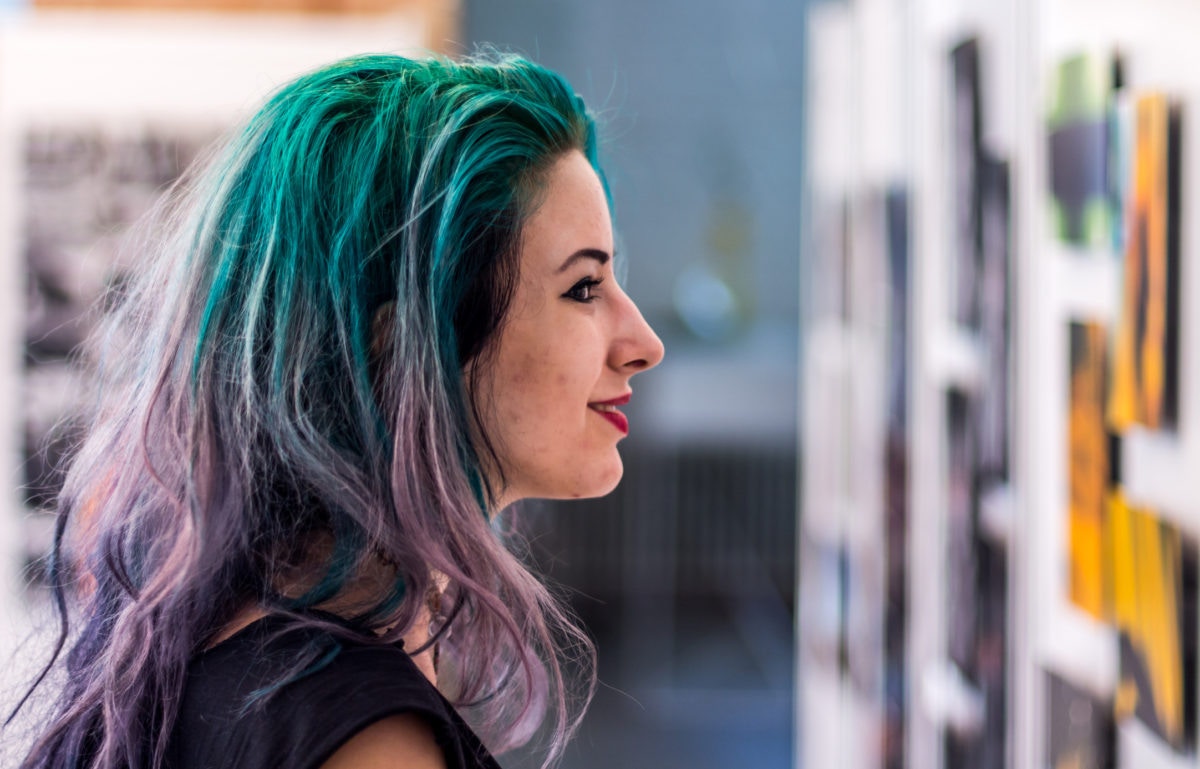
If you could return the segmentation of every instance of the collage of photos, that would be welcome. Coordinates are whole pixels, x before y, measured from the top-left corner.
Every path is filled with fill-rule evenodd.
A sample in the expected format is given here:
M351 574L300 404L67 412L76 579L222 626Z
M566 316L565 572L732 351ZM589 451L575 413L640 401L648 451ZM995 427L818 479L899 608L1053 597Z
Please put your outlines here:
M1086 713L1088 722L1065 731L1046 724L1054 767L1106 767L1113 750L1114 726L1135 718L1175 752L1186 755L1196 748L1196 643L1197 601L1197 545L1158 511L1129 503L1123 490L1122 443L1132 429L1170 434L1177 428L1179 391L1180 141L1181 111L1169 93L1131 89L1122 82L1122 65L1118 56L1085 52L1062 61L1053 73L1047 127L1052 233L1065 247L1079 249L1085 259L1113 259L1119 263L1120 303L1114 323L1076 317L1069 323L1069 380L1066 453L1068 474L1067 545L1068 598L1073 606L1096 621L1114 628L1119 639L1119 677L1110 701L1070 711ZM1064 681L1048 684L1059 697L1077 696Z
M855 405L856 261L876 240L881 179L907 192L905 267L872 267L892 293L885 334L889 397L886 415L885 530L865 537L887 557L883 610L883 708L868 723L885 723L880 751L848 743L854 767L1097 769L1181 769L1200 760L1200 539L1194 493L1200 423L1187 386L1196 373L1195 226L1198 127L1193 35L1200 11L1188 3L979 2L941 4L899 4L908 22L892 41L897 5L854 1L841 47L855 66L825 69L843 77L848 128L820 127L839 101L812 99L814 134L848 156L823 157L812 190L837 189L842 209L810 208L814 230L839 228L842 281L824 281L834 241L809 237L815 282L810 308L837 308L838 336L806 335L810 355L822 340L843 340L845 393L804 373L804 385L827 393L842 410L810 411L805 438L844 453L806 463L803 482L821 490L833 476L813 474L836 461L842 496L850 500L876 479L852 428L830 442L821 433L865 419ZM857 674L856 662L879 633L856 637L855 607L879 605L857 550L850 546L800 552L802 591L825 594L829 636L824 658L843 675L837 694L871 695L878 679ZM806 496L801 531L819 515ZM820 708L802 723L821 733ZM860 736L866 717L839 726ZM853 520L859 507L827 507Z

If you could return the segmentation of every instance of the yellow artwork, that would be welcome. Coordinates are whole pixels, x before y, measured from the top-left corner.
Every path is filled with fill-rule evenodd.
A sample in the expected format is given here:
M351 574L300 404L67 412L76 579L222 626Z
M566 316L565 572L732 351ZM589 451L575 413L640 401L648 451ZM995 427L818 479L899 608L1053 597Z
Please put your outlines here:
M1106 329L1099 323L1072 323L1070 327L1070 381L1068 427L1068 466L1069 488L1068 543L1069 554L1068 591L1070 601L1090 615L1101 620L1107 619L1105 533L1105 494L1109 476L1108 444L1105 423Z
M1109 515L1113 544L1113 615L1121 635L1121 677L1115 699L1117 719L1135 715L1174 746L1181 747L1184 740L1184 677L1179 620L1180 606L1182 542L1178 531L1160 521L1148 511L1130 507L1118 488L1109 497Z
M1165 94L1152 93L1140 96L1135 102L1134 135L1125 218L1126 225L1121 316L1116 332L1108 420L1113 429L1121 433L1134 424L1156 429L1163 425L1171 404L1167 403L1168 336L1170 228L1169 171L1171 109Z

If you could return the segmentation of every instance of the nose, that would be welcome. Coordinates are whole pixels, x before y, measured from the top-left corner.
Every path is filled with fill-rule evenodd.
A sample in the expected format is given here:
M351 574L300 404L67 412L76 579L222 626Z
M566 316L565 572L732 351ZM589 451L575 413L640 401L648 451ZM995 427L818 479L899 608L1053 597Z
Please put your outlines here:
M625 295L619 333L612 348L612 364L620 370L630 375L652 368L660 363L663 358L665 350L663 343L644 318L632 299Z

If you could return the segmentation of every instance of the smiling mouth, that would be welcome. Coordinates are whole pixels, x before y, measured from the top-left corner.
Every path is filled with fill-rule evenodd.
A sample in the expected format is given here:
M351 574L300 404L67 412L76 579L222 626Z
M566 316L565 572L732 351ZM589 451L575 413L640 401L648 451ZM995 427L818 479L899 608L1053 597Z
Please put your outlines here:
M610 422L623 435L628 435L629 425L627 417L616 408L629 402L630 396L626 395L609 401L588 404L588 407Z

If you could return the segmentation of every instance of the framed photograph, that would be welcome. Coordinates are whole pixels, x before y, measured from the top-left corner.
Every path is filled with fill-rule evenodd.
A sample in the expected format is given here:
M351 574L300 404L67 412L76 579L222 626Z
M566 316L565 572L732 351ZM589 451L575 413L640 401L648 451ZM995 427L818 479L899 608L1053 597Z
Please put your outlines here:
M976 549L978 497L976 486L974 449L978 414L976 403L967 393L951 388L945 398L947 480L946 535L947 654L949 658L970 681L975 679L978 615L977 572L978 568Z
M886 595L884 623L883 769L900 769L904 766L905 694L908 684L908 574L907 555L910 519L908 506L910 479L908 396L910 391L908 357L911 324L909 313L911 263L909 252L909 196L903 188L893 188L886 195L887 237L888 332L886 346L887 385L886 440L884 459L884 511L886 531Z
M1179 382L1179 299L1180 113L1164 93L1144 93L1134 99L1134 137L1124 226L1125 244L1121 305L1114 346L1108 416L1112 429L1122 433L1134 424L1154 430L1175 428L1177 422Z
M1115 712L1118 719L1134 717L1178 752L1190 751L1196 744L1196 693L1197 549L1179 530L1150 511L1130 506L1119 492L1112 499L1114 618L1119 631L1119 679L1115 697Z
M945 735L945 765L1001 769L1007 765L1008 747L1007 709L1008 693L1008 546L985 533L980 522L981 494L985 475L981 473L979 451L982 413L980 396L952 389L946 394L947 496L946 540L947 656L982 703L981 719L969 729L948 729Z
M980 195L981 253L979 283L980 340L983 348L985 373L980 390L980 421L977 452L977 470L981 491L1009 480L1010 423L1012 418L1010 387L1012 376L1011 356L1012 254L1011 250L1012 234L1009 163L985 154L980 164Z
M1046 765L1050 769L1107 769L1115 763L1115 732L1111 704L1052 672L1046 672L1042 681L1048 719L1044 726L1047 756Z
M1047 109L1049 209L1049 227L1061 241L1082 248L1107 249L1112 243L1114 228L1119 212L1112 195L1109 164L1111 160L1109 116L1115 90L1120 86L1121 68L1119 58L1102 53L1085 52L1063 59L1051 73L1049 92L1052 96Z
M982 244L980 178L982 108L979 40L969 37L950 52L952 80L950 135L953 203L952 291L951 302L954 320L960 325L976 328L979 322L979 277Z
M1106 584L1109 570L1105 559L1107 526L1106 495L1112 468L1105 419L1108 333L1105 324L1094 322L1071 322L1069 333L1069 391L1067 421L1068 518L1068 594L1071 602L1096 620L1104 621L1110 617L1109 588Z
M18 439L10 454L18 482L0 507L0 541L11 547L0 558L5 569L0 588L27 578L49 545L54 501L61 485L64 462L78 432L75 421L85 373L77 350L103 311L101 301L135 264L138 254L122 243L130 226L140 220L185 169L260 105L275 88L307 70L344 56L374 51L421 53L431 48L422 18L398 15L342 22L306 17L171 13L160 15L62 11L13 15L0 22L0 258L2 305L14 309L0 316L0 353L18 365L0 370L0 394L11 406L0 411L0 428Z
M1009 163L983 152L980 167L981 268L979 293L980 319L979 337L983 348L985 374L978 393L979 409L975 473L976 503L975 542L978 608L973 677L985 704L981 730L970 743L968 764L983 769L1002 769L1009 765L1008 723L1010 638L1009 629L1009 564L1007 540L990 535L983 519L983 496L1009 483L1010 466L1012 354L1011 341L1012 231Z
M18 148L21 177L19 194L25 203L20 229L21 266L25 275L22 338L22 477L23 501L28 510L51 511L62 481L63 462L77 435L72 419L82 387L76 354L97 320L105 294L125 280L129 267L120 243L123 234L183 172L205 146L216 140L216 131L167 130L145 127L126 132L94 126L28 127Z

